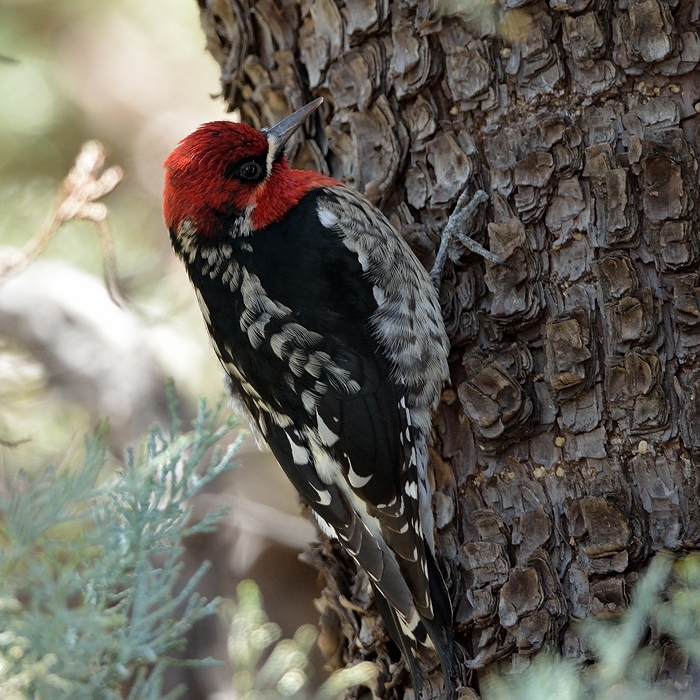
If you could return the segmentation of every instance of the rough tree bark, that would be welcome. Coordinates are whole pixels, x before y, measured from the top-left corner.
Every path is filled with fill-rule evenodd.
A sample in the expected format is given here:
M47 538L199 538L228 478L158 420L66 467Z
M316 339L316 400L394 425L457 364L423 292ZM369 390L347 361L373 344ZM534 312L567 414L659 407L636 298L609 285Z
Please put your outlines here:
M476 235L507 264L495 265L466 254L447 265L441 299L452 344L452 380L435 419L437 440L433 458L439 548L455 600L458 638L473 660L463 664L464 681L477 692L482 674L496 661L517 670L547 643L570 657L585 659L588 653L573 620L623 609L633 583L656 551L694 549L699 541L698 472L700 465L700 312L697 125L700 106L698 0L505 0L454 15L426 0L198 0L209 49L221 66L224 97L251 124L265 127L318 95L328 98L319 115L294 145L296 165L330 173L362 191L381 208L429 266L447 215L464 187L483 187L491 196ZM409 682L370 607L366 583L327 545L308 555L329 575L323 602L323 644L337 665L374 657L384 670L379 689L381 696L400 696ZM682 685L690 681L680 656L668 648L662 671Z

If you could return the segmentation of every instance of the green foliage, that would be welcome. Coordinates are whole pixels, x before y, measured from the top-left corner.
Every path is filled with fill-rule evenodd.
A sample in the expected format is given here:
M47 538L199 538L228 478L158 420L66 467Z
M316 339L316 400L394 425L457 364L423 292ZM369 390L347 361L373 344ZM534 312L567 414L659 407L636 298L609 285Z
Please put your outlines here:
M228 605L225 611L230 619L228 651L234 670L233 685L236 697L240 700L281 700L285 699L302 700L333 700L349 687L361 684L371 686L376 676L376 667L367 661L353 667L335 672L314 694L309 687L309 655L316 639L316 630L308 624L299 628L292 639L281 640L281 632L279 626L269 621L263 609L260 591L253 581L244 581L237 587L238 603Z
M104 427L87 441L83 463L69 470L50 469L38 476L19 475L9 486L10 497L0 500L0 697L8 700L41 699L103 700L122 698L120 688L130 687L129 700L161 699L163 673L167 666L178 662L171 655L184 647L184 636L194 622L215 611L218 601L207 602L193 591L207 568L203 565L183 587L179 580L183 537L210 530L221 513L213 513L197 523L190 521L189 499L230 466L238 443L223 451L217 447L207 461L207 453L232 428L232 421L219 427L221 408L209 410L203 402L192 432L182 433L175 417L169 433L153 428L138 457L129 454L123 469L105 484L98 483L106 456Z
M671 636L696 668L700 668L700 555L694 554L679 561L674 568L676 579L667 600L660 603L655 611L654 617L659 628Z
M654 682L660 659L651 647L642 645L650 627L658 633L668 635L693 663L700 661L700 555L693 554L676 562L670 555L658 554L647 572L636 585L632 605L616 620L587 620L581 624L597 663L584 667L560 657L541 656L524 672L510 678L492 674L484 681L483 700L627 700L664 700L678 697L671 687Z

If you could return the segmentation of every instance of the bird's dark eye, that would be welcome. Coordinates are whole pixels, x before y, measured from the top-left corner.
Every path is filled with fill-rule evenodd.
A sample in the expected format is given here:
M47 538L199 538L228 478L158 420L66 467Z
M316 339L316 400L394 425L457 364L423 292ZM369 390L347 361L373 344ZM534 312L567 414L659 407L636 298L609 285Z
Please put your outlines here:
M224 177L249 182L259 182L265 179L267 165L266 161L267 153L262 153L261 155L253 157L247 156L228 164L225 169Z
M238 175L243 179L252 181L260 179L263 173L260 164L254 161L249 161L243 163L238 170Z

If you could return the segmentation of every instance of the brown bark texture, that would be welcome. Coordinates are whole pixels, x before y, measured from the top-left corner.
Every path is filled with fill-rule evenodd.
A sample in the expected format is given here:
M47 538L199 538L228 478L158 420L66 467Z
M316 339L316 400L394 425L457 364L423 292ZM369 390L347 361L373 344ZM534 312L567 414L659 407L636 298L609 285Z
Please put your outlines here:
M575 620L615 613L625 607L634 582L656 551L695 549L699 541L698 472L700 465L700 234L698 227L699 0L505 0L441 9L423 0L198 0L209 50L221 66L224 96L245 120L260 128L273 123L316 96L327 98L319 114L293 144L294 164L332 174L359 190L380 207L429 267L448 215L463 189L482 187L491 196L472 232L505 262L496 265L454 248L442 281L441 301L452 344L451 381L435 418L436 440L432 455L438 547L454 598L457 638L467 652L462 662L463 682L478 691L480 676L497 661L515 671L545 646L582 661L589 655ZM366 583L332 547L325 545L308 554L329 576L322 604L322 644L337 666L362 658L376 659L382 669L378 694L399 697L408 680L371 607ZM680 685L690 682L683 661L673 649L660 667Z

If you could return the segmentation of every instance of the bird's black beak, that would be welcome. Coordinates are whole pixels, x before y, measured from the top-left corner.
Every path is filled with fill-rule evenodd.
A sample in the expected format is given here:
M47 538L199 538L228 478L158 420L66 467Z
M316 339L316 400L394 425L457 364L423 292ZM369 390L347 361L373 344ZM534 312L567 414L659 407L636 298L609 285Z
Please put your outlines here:
M269 144L269 153L273 162L279 157L283 150L285 145L289 139L299 128L305 121L323 102L323 98L320 97L307 104L272 127L261 130L266 137Z

